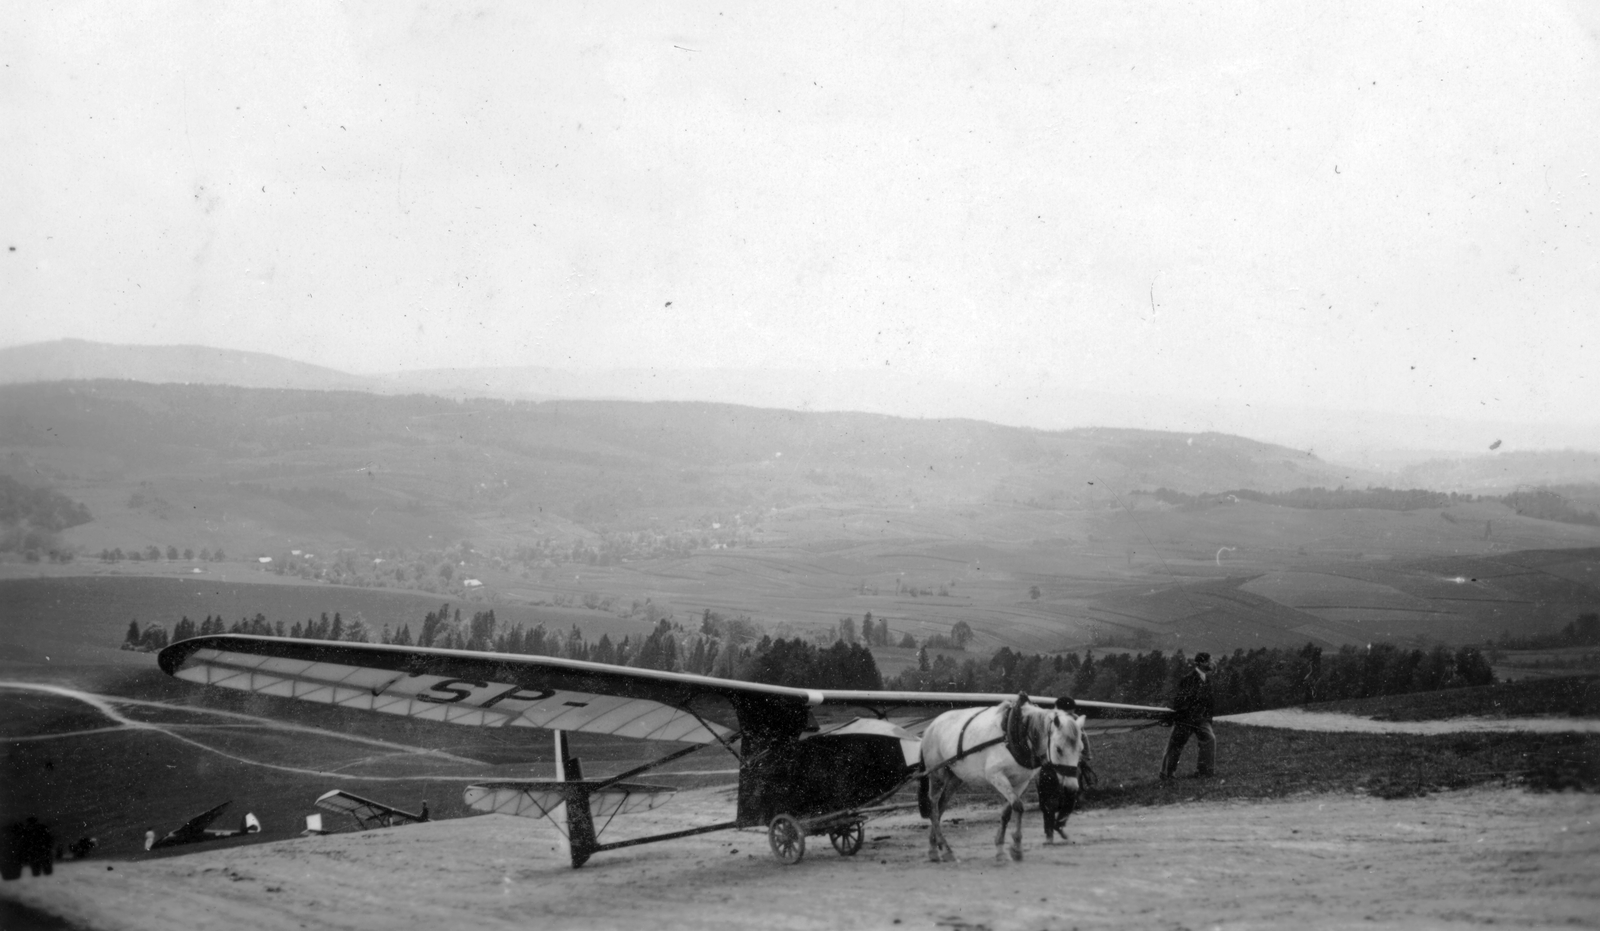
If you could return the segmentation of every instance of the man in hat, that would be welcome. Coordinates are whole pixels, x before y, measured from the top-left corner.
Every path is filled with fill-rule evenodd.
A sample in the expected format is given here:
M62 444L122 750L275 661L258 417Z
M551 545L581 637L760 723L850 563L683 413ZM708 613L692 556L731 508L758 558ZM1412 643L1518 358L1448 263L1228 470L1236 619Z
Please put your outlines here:
M1191 735L1197 738L1198 756L1196 778L1208 778L1214 775L1215 761L1215 738L1212 723L1213 712L1212 667L1210 653L1200 652L1195 655L1190 671L1180 679L1172 701L1172 730L1161 766L1160 778L1165 781L1174 778L1182 751Z

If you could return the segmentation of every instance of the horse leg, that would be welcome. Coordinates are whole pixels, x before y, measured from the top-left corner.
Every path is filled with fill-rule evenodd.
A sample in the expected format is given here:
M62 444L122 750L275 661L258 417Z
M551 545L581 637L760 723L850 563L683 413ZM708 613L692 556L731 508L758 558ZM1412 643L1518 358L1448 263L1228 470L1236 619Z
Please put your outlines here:
M1012 802L1011 807L1015 811L1016 821L1013 831L1009 854L1012 861L1022 861L1022 847L1021 843L1024 807L1023 801L1020 795Z
M1020 788L1014 784L1010 776L1002 770L994 770L989 773L989 782L1006 800L1006 806L1002 809L1000 830L996 838L996 859L1002 862L1007 860L1018 861L1022 859L1021 843L1022 817L1022 792L1026 787L1027 779ZM1005 830L1013 811L1016 815L1016 823L1013 829L1013 839L1008 850L1005 844ZM1032 774L1030 770L1027 774L1030 779Z
M1001 808L999 826L995 840L996 852L996 857L999 861L1004 859L1002 853L1005 834L1013 812L1013 806L1009 803Z
M925 814L930 821L928 838L929 846L929 859L933 862L941 862L940 850L944 843L940 824L943 812L941 801L943 790L943 780L935 776L923 778L924 786L923 790L926 794L927 810Z
M928 794L930 827L929 832L929 858L931 862L955 861L956 857L943 833L942 826L942 817L957 781L947 773L938 773L931 777Z
M954 775L948 775L938 795L938 810L942 812L947 809L960 783ZM940 838L940 845L942 849L942 860L952 863L958 859L953 850L950 846L941 829Z

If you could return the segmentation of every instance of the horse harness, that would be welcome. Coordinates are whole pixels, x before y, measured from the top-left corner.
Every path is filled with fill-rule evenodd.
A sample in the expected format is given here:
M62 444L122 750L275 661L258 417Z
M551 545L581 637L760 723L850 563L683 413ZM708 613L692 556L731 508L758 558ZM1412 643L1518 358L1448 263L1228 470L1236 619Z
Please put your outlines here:
M935 768L947 768L963 758L1002 743L1021 767L1028 769L1048 768L1063 778L1076 778L1079 770L1078 766L1049 763L1047 750L1045 760L1038 760L1032 746L1027 742L1026 725L1022 712L1026 699L1003 705L1002 736L983 741L971 747L963 748L966 730L982 713L972 715L963 724L958 734L957 753Z

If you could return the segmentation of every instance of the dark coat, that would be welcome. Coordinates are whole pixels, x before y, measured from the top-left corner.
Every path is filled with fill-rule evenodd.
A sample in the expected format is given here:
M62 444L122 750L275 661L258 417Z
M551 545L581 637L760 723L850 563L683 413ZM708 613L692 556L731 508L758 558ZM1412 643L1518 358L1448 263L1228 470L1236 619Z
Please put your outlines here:
M1172 701L1175 722L1198 725L1208 723L1212 720L1214 700L1210 674L1203 672L1197 668L1192 668L1180 679Z

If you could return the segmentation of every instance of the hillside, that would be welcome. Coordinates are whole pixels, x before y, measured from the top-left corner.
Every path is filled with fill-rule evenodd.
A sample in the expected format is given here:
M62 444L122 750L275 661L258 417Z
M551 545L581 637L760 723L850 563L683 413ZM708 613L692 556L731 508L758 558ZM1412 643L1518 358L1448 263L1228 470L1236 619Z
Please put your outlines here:
M110 515L106 493L174 504L164 519L193 519L210 505L291 535L303 533L292 510L313 511L328 544L417 545L435 531L493 537L495 529L439 527L437 522L503 523L505 539L549 532L542 523L568 520L591 531L647 529L676 518L812 506L927 508L958 514L979 507L1066 508L1103 507L1131 489L1157 484L1190 491L1238 484L1271 490L1360 480L1359 476L1298 451L1229 436L1100 429L1046 432L968 421L916 421L877 415L791 412L698 403L450 401L439 397L102 382L15 385L0 390L0 426L8 468L76 486L93 512Z
M1216 495L1225 488L1277 492L1303 487L1362 487L1373 479L1301 452L1233 436L1108 429L1040 431L963 420L915 420L867 414L797 412L686 402L452 400L434 396L94 381L0 386L0 473L83 504L91 518L56 535L77 562L49 573L218 578L393 588L462 603L563 607L630 622L651 616L750 615L776 633L825 630L868 611L919 641L965 620L977 634L974 649L1056 650L1093 644L1224 649L1314 641L1334 646L1378 638L1463 640L1557 629L1593 598L1593 548L1600 547L1600 527L1523 516L1501 503L1448 499L1439 507L1310 509ZM1515 578L1522 569L1485 573L1469 560L1515 560L1519 551L1570 550L1570 564L1513 590L1497 582L1441 583L1441 579ZM1168 504L1148 491L1210 496L1203 506Z
M317 390L348 389L373 389L377 384L373 380L264 353L219 349L195 345L163 346L133 346L101 343L78 339L64 339L51 342L0 348L0 384L18 384L70 380L119 379L157 383L226 384L247 387L294 388Z

